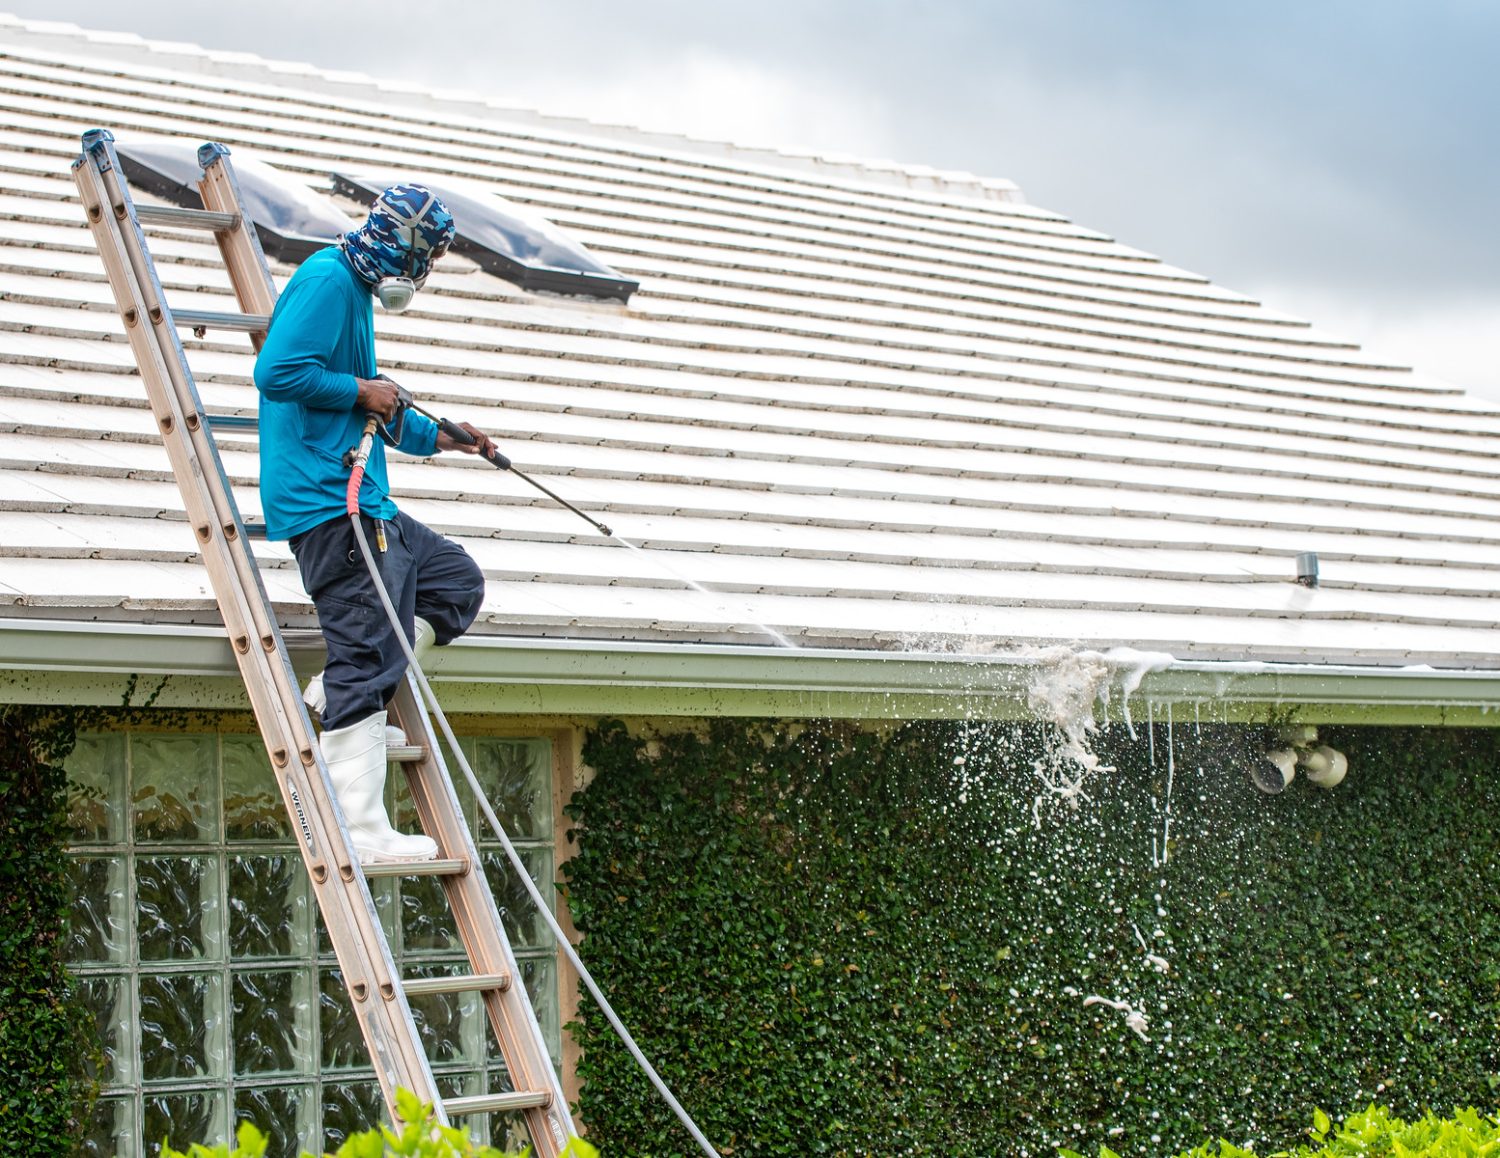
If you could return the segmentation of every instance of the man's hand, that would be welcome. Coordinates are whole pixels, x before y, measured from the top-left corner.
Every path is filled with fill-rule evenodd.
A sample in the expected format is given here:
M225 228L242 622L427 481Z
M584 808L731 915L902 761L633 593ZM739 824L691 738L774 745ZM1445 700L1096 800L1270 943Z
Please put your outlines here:
M439 451L459 451L471 454L480 454L487 458L497 449L489 436L469 423L459 423L460 428L467 432L475 441L472 445L459 442L440 430L437 436L436 446Z
M385 422L393 420L397 413L399 397L397 384L387 379L356 379L358 386L357 407L375 415Z

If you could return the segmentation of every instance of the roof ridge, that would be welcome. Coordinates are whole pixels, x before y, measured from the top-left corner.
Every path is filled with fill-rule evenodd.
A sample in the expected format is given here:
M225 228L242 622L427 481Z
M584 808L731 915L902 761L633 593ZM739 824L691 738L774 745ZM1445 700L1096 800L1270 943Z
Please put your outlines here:
M151 40L132 33L94 31L69 22L31 20L0 11L0 31L23 38L32 47L80 51L110 59L130 59L172 71L278 84L295 77L307 90L350 100L378 99L411 103L414 98L435 110L490 119L500 116L511 122L586 137L711 157L746 165L809 172L824 178L899 187L909 192L1024 204L1022 190L1010 179L982 177L969 172L831 152L803 152L696 137L687 134L553 114L504 102L470 90L428 88L416 82L382 80L358 71L325 69L306 62L273 60L248 52L214 50L189 42Z

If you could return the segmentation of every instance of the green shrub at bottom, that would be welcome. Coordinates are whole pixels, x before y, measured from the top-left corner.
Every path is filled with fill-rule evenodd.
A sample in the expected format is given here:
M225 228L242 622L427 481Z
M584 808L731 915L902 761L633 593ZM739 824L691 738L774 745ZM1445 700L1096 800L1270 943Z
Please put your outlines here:
M397 1106L404 1123L399 1133L383 1126L349 1136L331 1158L517 1158L485 1145L477 1145L471 1141L466 1130L435 1124L432 1106L420 1101L404 1088L397 1093ZM175 1150L169 1145L163 1147L160 1158L264 1158L268 1140L251 1122L239 1125L235 1147L194 1144L186 1152ZM563 1151L564 1158L597 1158L597 1151L585 1141L574 1138Z
M1409 1123L1391 1114L1387 1108L1373 1105L1366 1110L1349 1116L1335 1131L1328 1116L1321 1110L1315 1111L1313 1125L1309 1132L1312 1142L1269 1156L1273 1158L1480 1158L1500 1154L1500 1117L1483 1115L1473 1108L1459 1109L1449 1118L1439 1118L1430 1111L1420 1119ZM1252 1151L1223 1140L1184 1153L1177 1158L1263 1158ZM1072 1151L1062 1150L1059 1158L1082 1158ZM1100 1158L1119 1158L1103 1147Z

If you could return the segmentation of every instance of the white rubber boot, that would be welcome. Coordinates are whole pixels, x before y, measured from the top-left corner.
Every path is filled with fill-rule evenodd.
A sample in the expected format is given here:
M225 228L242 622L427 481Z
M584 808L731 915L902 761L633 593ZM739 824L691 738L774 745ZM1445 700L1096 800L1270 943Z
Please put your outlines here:
M418 666L421 667L424 659L435 644L435 630L431 623L419 616L414 618L414 638L412 644L412 649Z
M428 836L402 834L392 827L384 804L383 793L388 769L385 738L386 711L379 711L352 725L321 733L320 742L327 766L356 851L364 864L398 861L421 861L436 858L437 844Z
M435 630L429 622L420 617L414 617L414 628L413 652L419 665L435 641ZM320 670L309 682L303 692L303 701L321 717L326 708L326 695L323 684L323 674ZM386 734L387 745L393 747L406 747L408 742L403 730L395 725L387 725Z

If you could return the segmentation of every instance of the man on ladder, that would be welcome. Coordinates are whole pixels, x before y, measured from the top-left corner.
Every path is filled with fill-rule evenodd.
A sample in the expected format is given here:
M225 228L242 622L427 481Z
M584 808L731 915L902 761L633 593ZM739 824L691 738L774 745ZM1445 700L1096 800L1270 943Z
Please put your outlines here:
M391 826L384 802L388 743L403 745L407 739L386 722L386 706L406 671L406 656L384 611L346 513L349 453L360 441L368 415L382 420L358 494L359 511L383 581L414 650L448 643L468 629L482 604L485 584L480 568L463 549L398 510L389 496L383 442L418 457L452 449L487 456L495 449L488 436L466 423L461 426L474 440L465 445L405 405L397 384L376 374L372 300L391 312L403 311L454 237L454 220L442 201L421 185L400 184L380 194L363 225L304 262L281 294L253 374L260 396L260 489L269 538L289 540L306 589L314 601L327 647L327 666L309 684L303 697L322 717L321 747L355 847L363 863L427 860L438 853L429 836L401 834Z

